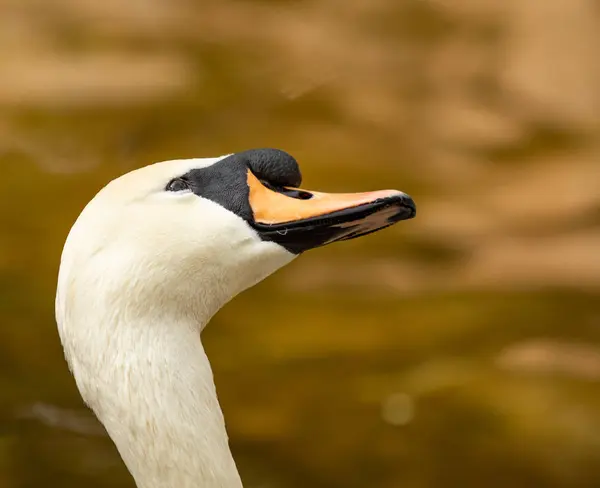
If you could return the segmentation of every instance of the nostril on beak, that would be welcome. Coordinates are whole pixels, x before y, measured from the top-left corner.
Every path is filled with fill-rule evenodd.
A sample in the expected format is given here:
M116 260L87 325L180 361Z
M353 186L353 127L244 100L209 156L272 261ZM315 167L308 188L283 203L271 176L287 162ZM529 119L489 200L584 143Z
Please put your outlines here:
M313 198L313 194L307 191L295 189L287 188L282 188L276 191L285 195L292 198L303 200L308 200Z

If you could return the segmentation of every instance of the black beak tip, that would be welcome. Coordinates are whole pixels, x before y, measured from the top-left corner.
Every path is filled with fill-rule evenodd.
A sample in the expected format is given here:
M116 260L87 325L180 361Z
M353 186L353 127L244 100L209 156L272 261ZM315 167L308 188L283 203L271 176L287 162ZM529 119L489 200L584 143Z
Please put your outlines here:
M409 211L409 215L408 219L413 219L416 215L416 205L413 199L409 195L405 194L403 196L402 203L405 208Z
M394 223L403 220L408 220L414 218L416 215L416 205L412 197L404 193L402 193L397 196L393 197L393 202L399 209L395 216L390 219L390 223Z

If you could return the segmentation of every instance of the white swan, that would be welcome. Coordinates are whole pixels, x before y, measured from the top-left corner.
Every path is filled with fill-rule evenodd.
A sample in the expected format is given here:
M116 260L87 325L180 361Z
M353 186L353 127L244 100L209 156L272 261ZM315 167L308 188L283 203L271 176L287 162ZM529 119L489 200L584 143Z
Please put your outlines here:
M302 179L295 160L285 152L264 148L211 159L174 160L150 165L121 176L102 189L84 209L69 233L62 253L56 300L56 319L66 358L84 400L105 427L139 488L238 488L242 486L231 452L210 366L199 335L212 316L231 298L286 264L302 251L339 240L357 237L414 216L416 206L406 194L391 190L359 194L334 195L296 190Z

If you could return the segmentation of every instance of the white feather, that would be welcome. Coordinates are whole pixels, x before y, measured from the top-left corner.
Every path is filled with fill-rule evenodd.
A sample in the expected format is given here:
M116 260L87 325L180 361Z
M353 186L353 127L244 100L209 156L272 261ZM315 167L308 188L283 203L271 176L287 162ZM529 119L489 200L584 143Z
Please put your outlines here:
M192 169L209 166L222 158L167 161L147 166L116 179L99 192L83 211L70 231L62 254L56 301L56 319L66 357L82 397L106 428L139 488L240 488L241 482L229 448L225 425L215 389L211 368L200 339L200 332L220 307L243 290L253 285L292 260L294 256L275 243L261 241L252 228L240 217L211 201L186 192L175 193L163 191L168 181Z

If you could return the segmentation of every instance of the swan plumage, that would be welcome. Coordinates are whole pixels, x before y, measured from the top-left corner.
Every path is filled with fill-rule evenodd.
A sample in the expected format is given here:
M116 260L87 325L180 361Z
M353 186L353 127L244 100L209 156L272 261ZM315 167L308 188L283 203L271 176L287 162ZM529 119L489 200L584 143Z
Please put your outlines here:
M61 258L56 299L56 318L65 356L82 398L103 424L139 488L240 488L242 484L231 453L209 361L199 335L214 314L231 298L293 260L301 252L339 240L357 237L414 216L415 206L409 196L395 190L338 196L298 190L302 178L296 161L286 152L263 148L214 158L173 160L152 164L118 177L102 189L83 210L68 234Z

